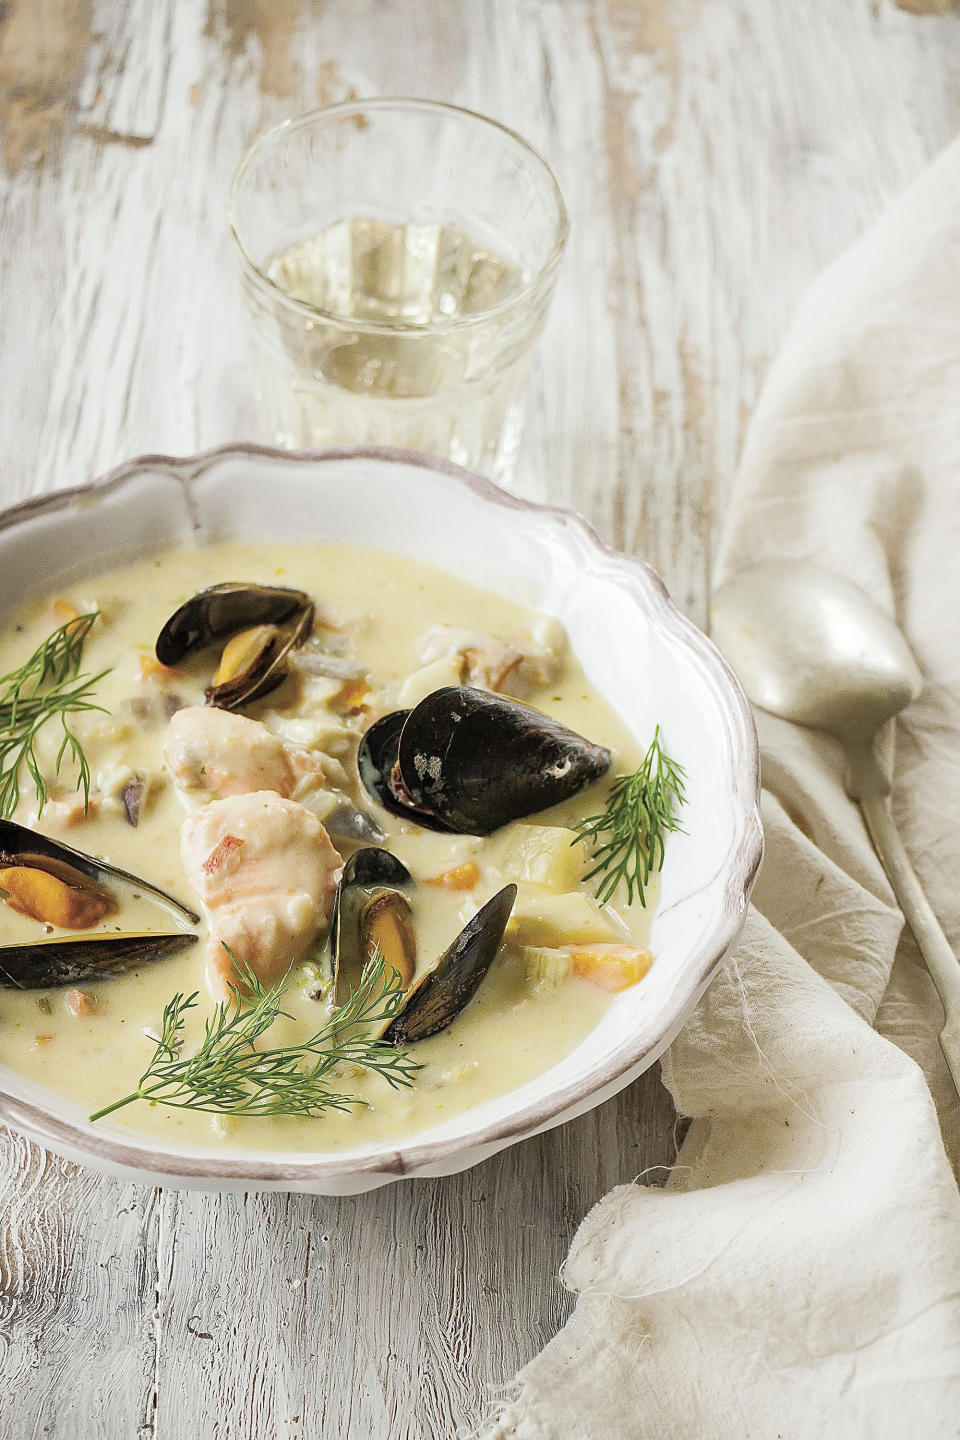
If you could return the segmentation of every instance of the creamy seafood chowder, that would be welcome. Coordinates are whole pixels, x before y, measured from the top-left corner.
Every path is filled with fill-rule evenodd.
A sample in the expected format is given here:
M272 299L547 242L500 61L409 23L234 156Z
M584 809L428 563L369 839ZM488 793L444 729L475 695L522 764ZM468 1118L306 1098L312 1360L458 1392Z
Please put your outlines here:
M322 1151L412 1135L508 1091L564 1060L624 988L642 983L652 958L647 944L666 832L677 827L684 781L653 734L640 744L586 679L558 621L400 556L333 545L227 544L151 558L60 590L8 619L0 643L0 1062L80 1105L100 1123L195 1146Z

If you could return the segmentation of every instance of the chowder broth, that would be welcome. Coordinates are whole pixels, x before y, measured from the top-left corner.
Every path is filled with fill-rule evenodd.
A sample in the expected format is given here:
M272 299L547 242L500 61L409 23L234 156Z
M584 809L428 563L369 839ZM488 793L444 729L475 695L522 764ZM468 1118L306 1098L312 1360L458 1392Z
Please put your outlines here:
M85 818L68 786L51 783L51 797L39 819L32 786L24 779L16 820L143 877L199 911L201 907L181 862L179 834L186 807L163 756L170 715L177 705L199 705L217 662L217 648L200 651L170 673L155 665L154 639L171 613L197 590L230 579L303 589L316 600L320 643L369 674L372 690L346 706L335 681L290 681L244 708L242 714L319 755L338 796L374 813L387 838L378 842L406 863L418 883L411 903L418 944L417 975L429 967L483 902L512 879L521 890L506 944L474 998L448 1028L411 1048L422 1068L410 1089L391 1090L376 1074L338 1078L337 1086L369 1104L315 1117L224 1117L136 1102L104 1122L138 1134L196 1145L319 1151L407 1137L519 1086L563 1060L597 1023L612 1001L610 992L575 975L556 980L536 958L565 944L553 912L558 894L604 938L646 945L650 911L617 898L603 911L592 905L593 885L582 882L587 856L576 846L573 872L565 843L556 852L568 879L561 884L543 859L523 860L531 826L565 827L603 804L605 781L550 810L483 837L431 833L389 814L371 801L356 779L356 741L372 717L414 702L418 682L426 692L446 683L442 658L419 680L421 638L439 623L506 639L517 648L544 646L544 616L412 559L337 544L267 545L232 543L157 556L71 586L30 605L9 620L0 639L0 673L14 670L63 619L53 601L102 612L85 645L83 671L109 670L95 694L108 713L79 716L74 723L91 765L93 805ZM175 992L200 992L185 1043L194 1043L215 1000L205 978L206 922L194 948L123 975L82 983L81 1014L73 988L0 992L0 1062L92 1111L132 1091L148 1062L164 1006ZM538 709L614 752L611 773L635 769L642 749L547 625L548 640L561 655L558 671L526 697ZM284 1006L291 1014L270 1032L273 1042L299 1042L320 1028L328 1011L317 995L316 970L294 965ZM124 906L102 928L170 930L170 917L134 894L117 893ZM3 944L36 940L43 926L2 905ZM430 879L474 866L475 882L467 890L423 883ZM59 735L54 723L41 735L41 759L52 777ZM129 775L144 787L139 824L130 824ZM344 859L357 847L339 837L334 842Z

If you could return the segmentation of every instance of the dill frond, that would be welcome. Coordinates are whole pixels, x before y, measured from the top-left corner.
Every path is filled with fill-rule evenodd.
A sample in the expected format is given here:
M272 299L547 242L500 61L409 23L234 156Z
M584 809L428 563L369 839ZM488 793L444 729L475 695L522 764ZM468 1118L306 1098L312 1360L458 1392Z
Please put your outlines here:
M591 845L594 864L585 879L603 876L596 895L601 904L608 904L621 884L626 886L628 903L633 903L635 896L645 906L645 892L652 875L662 868L665 852L665 836L671 832L683 832L676 813L685 802L685 771L664 753L660 745L658 725L650 746L637 770L631 774L618 776L612 785L605 810L577 821L573 827L581 838Z
M341 1065L356 1066L381 1076L393 1089L410 1085L419 1066L403 1051L379 1039L385 1024L397 1014L405 997L401 978L393 967L386 968L380 949L375 949L356 989L315 1034L300 1044L272 1047L257 1045L284 1011L281 1003L289 978L265 988L250 969L226 947L238 975L238 985L230 985L230 998L219 1003L205 1022L203 1039L193 1053L184 1054L185 1016L196 1007L199 992L175 995L165 1007L155 1051L135 1091L90 1115L93 1122L139 1099L176 1108L221 1114L253 1116L318 1115L332 1109L342 1111L367 1102L336 1089L333 1072Z
M107 712L92 699L95 687L109 671L93 676L80 675L84 643L99 613L95 611L68 621L46 638L22 666L0 678L0 816L7 819L13 816L19 802L21 774L25 770L32 780L41 812L48 796L48 781L41 768L36 749L38 734L48 722L58 720L63 732L55 764L57 776L66 762L76 770L76 788L83 792L85 809L89 802L90 770L84 751L70 724L70 716L89 711Z

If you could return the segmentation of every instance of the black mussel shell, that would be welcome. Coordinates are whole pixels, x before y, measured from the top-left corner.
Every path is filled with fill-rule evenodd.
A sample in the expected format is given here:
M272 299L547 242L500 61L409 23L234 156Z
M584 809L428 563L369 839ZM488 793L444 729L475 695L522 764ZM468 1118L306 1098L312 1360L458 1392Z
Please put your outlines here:
M434 968L412 990L403 1008L383 1033L383 1043L401 1046L417 1042L442 1031L459 1015L473 997L487 973L500 947L517 893L517 885L509 884L492 897L467 924L441 957Z
M351 885L366 886L381 885L399 887L410 885L412 880L409 870L398 858L388 851L378 847L369 846L356 851L344 864L340 885L341 889Z
M427 812L418 810L398 796L394 789L394 779L401 731L411 711L403 710L391 713L378 720L369 728L361 739L357 759L358 769L361 780L368 793L391 813L428 829L450 833L451 828Z
M194 944L198 936L189 932L170 933L92 934L83 938L57 937L36 942L0 947L0 988L39 989L70 985L123 973L149 962L166 958Z
M166 622L157 639L155 648L157 657L163 665L175 666L193 651L254 625L281 622L303 611L312 611L312 601L305 592L290 588L265 586L252 583L226 582L200 591L183 604Z
M366 771L361 765L361 779L387 809L431 828L484 836L510 822L559 804L602 776L611 764L611 753L527 705L498 694L471 687L445 687L432 693L410 712L397 712L378 721L367 735Z
M0 866L29 865L33 857L56 861L69 866L98 882L114 880L135 889L194 924L199 923L199 915L167 893L139 877L9 820L0 820Z
M403 890L413 885L412 877L404 864L389 852L379 847L368 846L358 850L346 861L335 893L330 922L327 966L336 1003L341 967L357 972L348 978L359 982L359 945L355 930L359 907L368 892L376 888Z
M352 805L348 802L342 802L322 821L331 838L347 840L355 843L362 842L367 845L385 839L385 833L369 813Z

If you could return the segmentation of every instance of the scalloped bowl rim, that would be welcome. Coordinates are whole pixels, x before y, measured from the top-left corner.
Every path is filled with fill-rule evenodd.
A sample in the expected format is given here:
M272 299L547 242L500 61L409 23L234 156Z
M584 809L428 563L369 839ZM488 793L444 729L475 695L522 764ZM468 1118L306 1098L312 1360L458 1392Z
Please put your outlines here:
M13 1071L0 1070L0 1119L66 1156L130 1178L200 1188L268 1188L350 1194L403 1176L448 1174L476 1163L509 1144L575 1117L611 1097L656 1060L678 1033L739 934L764 848L759 812L759 750L752 712L738 681L712 642L674 606L660 577L646 562L609 548L582 516L563 508L538 504L505 492L489 480L449 462L415 452L375 446L333 447L322 450L280 450L251 442L215 446L188 458L146 453L85 484L32 497L0 511L0 553L6 533L36 517L102 500L141 477L159 473L180 483L194 532L198 530L190 487L222 461L260 459L281 464L320 466L357 461L409 466L432 473L491 505L522 511L553 527L553 540L566 545L596 573L626 589L655 628L693 656L725 700L734 748L733 769L740 782L731 798L739 843L727 863L713 927L687 963L656 1038L624 1043L600 1059L575 1083L555 1088L548 1101L508 1108L514 1091L497 1098L507 1113L476 1122L470 1110L457 1117L455 1134L390 1144L374 1143L360 1151L286 1152L252 1151L218 1157L144 1137L136 1138L53 1113L23 1091L42 1091L30 1082L20 1086Z

